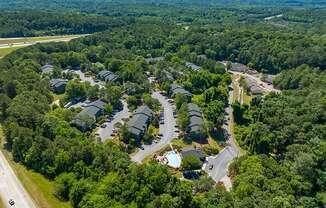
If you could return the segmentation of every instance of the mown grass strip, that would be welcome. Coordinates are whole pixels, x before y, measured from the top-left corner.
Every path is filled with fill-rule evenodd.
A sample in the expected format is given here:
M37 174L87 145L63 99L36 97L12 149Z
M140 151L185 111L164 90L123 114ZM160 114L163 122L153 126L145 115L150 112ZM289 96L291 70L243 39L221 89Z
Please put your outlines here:
M71 208L70 202L63 202L57 199L53 194L53 187L54 183L46 178L42 175L31 170L29 170L24 166L13 161L11 156L9 152L3 149L4 138L1 126L0 127L0 132L1 150L4 154L17 176L27 191L31 196L34 201L35 201L37 206L41 208ZM0 201L0 208L2 208L1 203Z

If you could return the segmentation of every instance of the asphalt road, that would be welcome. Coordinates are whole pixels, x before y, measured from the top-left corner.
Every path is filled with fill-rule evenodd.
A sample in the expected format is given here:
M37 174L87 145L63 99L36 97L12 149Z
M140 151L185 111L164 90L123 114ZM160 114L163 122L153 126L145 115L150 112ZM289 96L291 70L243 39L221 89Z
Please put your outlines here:
M34 208L38 207L36 206L31 198L22 185L9 164L2 152L0 150L0 196L6 208ZM12 199L16 202L14 206L10 206L8 200Z
M217 182L221 181L222 178L227 177L228 171L228 166L232 160L240 155L240 149L236 143L231 133L231 127L230 125L231 117L233 114L233 110L231 106L233 98L233 90L229 90L228 101L229 105L225 110L224 123L222 127L223 131L227 139L227 147L223 149L220 153L214 156L207 157L207 163L202 168ZM259 78L249 74L237 72L230 72L234 74L239 74L243 76L248 76L256 80L259 85L267 92L280 92L280 90L274 88L273 85L269 85L259 79ZM213 164L213 168L210 171L209 167Z
M105 122L106 126L107 127L103 128L100 127L97 132L98 133L100 138L101 138L101 141L106 141L104 140L110 139L112 138L111 134L113 133L114 126L116 123L123 122L123 119L129 117L129 112L127 103L123 100L122 99L123 106L123 110L118 112L114 115L113 120L110 122Z
M233 90L230 90L229 93L228 101L229 105L228 106L225 110L224 123L222 127L224 133L227 138L227 147L223 149L220 153L214 156L207 157L207 162L203 167L203 168L212 178L215 182L219 182L222 178L227 177L228 170L228 166L232 160L240 155L240 150L236 143L235 142L233 137L231 133L231 128L230 124L231 118L233 111L231 106L233 98ZM213 168L210 171L209 167L213 164Z
M178 133L175 133L176 128L175 127L176 123L176 119L173 116L173 107L168 101L166 97L157 92L153 92L152 95L153 98L158 99L162 106L164 110L164 124L160 124L160 131L163 135L163 137L156 143L153 142L151 145L144 145L144 150L141 150L131 157L132 161L139 163L141 163L144 158L153 154L159 150L163 148L171 142L174 138L178 137Z

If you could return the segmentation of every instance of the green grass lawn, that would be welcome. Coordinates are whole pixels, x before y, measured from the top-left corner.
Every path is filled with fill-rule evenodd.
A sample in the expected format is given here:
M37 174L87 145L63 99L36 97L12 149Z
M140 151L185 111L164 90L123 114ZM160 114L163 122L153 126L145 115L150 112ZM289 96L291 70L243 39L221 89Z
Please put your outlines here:
M77 38L82 36L80 35L63 35L61 36L47 36L37 37L19 38L0 38L0 44L11 44L20 43L37 41L50 40L55 40L63 38ZM10 53L20 48L25 47L26 46L12 46L14 47L6 48L0 48L0 58L1 58Z
M0 58L1 58L10 53L20 48L23 48L20 46L16 47L6 48L0 48Z
M240 79L240 76L238 75L232 75L232 82L233 94L233 98L232 102L238 101L239 99L239 84L237 80L238 79Z
M43 208L71 208L70 202L62 202L56 198L53 194L53 187L54 183L46 178L40 174L28 169L24 166L13 161L9 152L3 149L3 145L4 139L1 127L0 125L0 132L1 150L4 154L13 169L21 182L27 191L31 196L36 203L38 207ZM2 208L1 203L0 201L0 208Z
M253 98L253 96L248 95L245 91L243 94L243 103L246 104L250 104L250 103Z

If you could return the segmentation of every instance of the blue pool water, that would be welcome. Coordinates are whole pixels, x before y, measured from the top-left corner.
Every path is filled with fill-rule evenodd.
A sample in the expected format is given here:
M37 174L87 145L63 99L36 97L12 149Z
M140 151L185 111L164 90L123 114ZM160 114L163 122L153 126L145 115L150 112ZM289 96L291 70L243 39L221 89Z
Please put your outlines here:
M171 151L166 153L165 154L166 159L167 157L168 162L168 166L175 168L179 168L181 165L181 158L179 154L178 155L175 151Z

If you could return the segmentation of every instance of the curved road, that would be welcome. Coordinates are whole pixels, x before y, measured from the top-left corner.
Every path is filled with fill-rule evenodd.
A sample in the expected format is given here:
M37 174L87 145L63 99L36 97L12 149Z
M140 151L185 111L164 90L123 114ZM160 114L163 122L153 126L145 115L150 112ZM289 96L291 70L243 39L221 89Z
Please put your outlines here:
M240 149L237 145L232 135L230 123L232 114L233 114L232 106L233 94L233 90L229 90L229 95L228 102L229 104L225 111L224 123L222 127L225 137L227 137L227 147L223 149L220 153L214 156L207 157L207 162L203 167L203 168L212 178L215 182L219 182L223 178L227 176L228 170L228 166L232 160L240 155ZM212 165L213 165L213 169L211 170L208 168Z
M222 181L227 176L228 172L228 166L233 159L241 155L240 149L236 143L232 135L231 131L231 127L230 123L233 115L232 103L233 99L233 90L234 89L230 88L228 98L228 106L225 110L224 125L223 123L222 129L224 133L225 137L227 137L227 147L223 149L220 153L214 156L207 157L207 163L202 167L214 180L216 182ZM273 85L269 85L258 78L249 74L237 72L233 72L229 71L232 73L250 77L256 81L266 92L280 92L280 90L274 88ZM208 169L212 164L213 166L212 170Z
M2 152L0 150L0 196L4 204L4 207L9 208L38 208L35 204L32 199L26 191L17 177ZM15 205L14 206L10 206L8 202L11 198L15 201Z
M158 92L157 93L156 91L152 93L152 97L159 100L164 110L164 124L160 124L160 131L163 135L163 137L157 142L159 143L154 143L150 145L144 145L144 150L139 150L135 155L131 156L132 161L139 163L141 163L144 158L153 154L159 150L163 148L171 142L174 138L178 137L178 133L175 133L176 128L175 127L176 123L176 119L173 116L173 106L168 102L167 98L162 95Z

